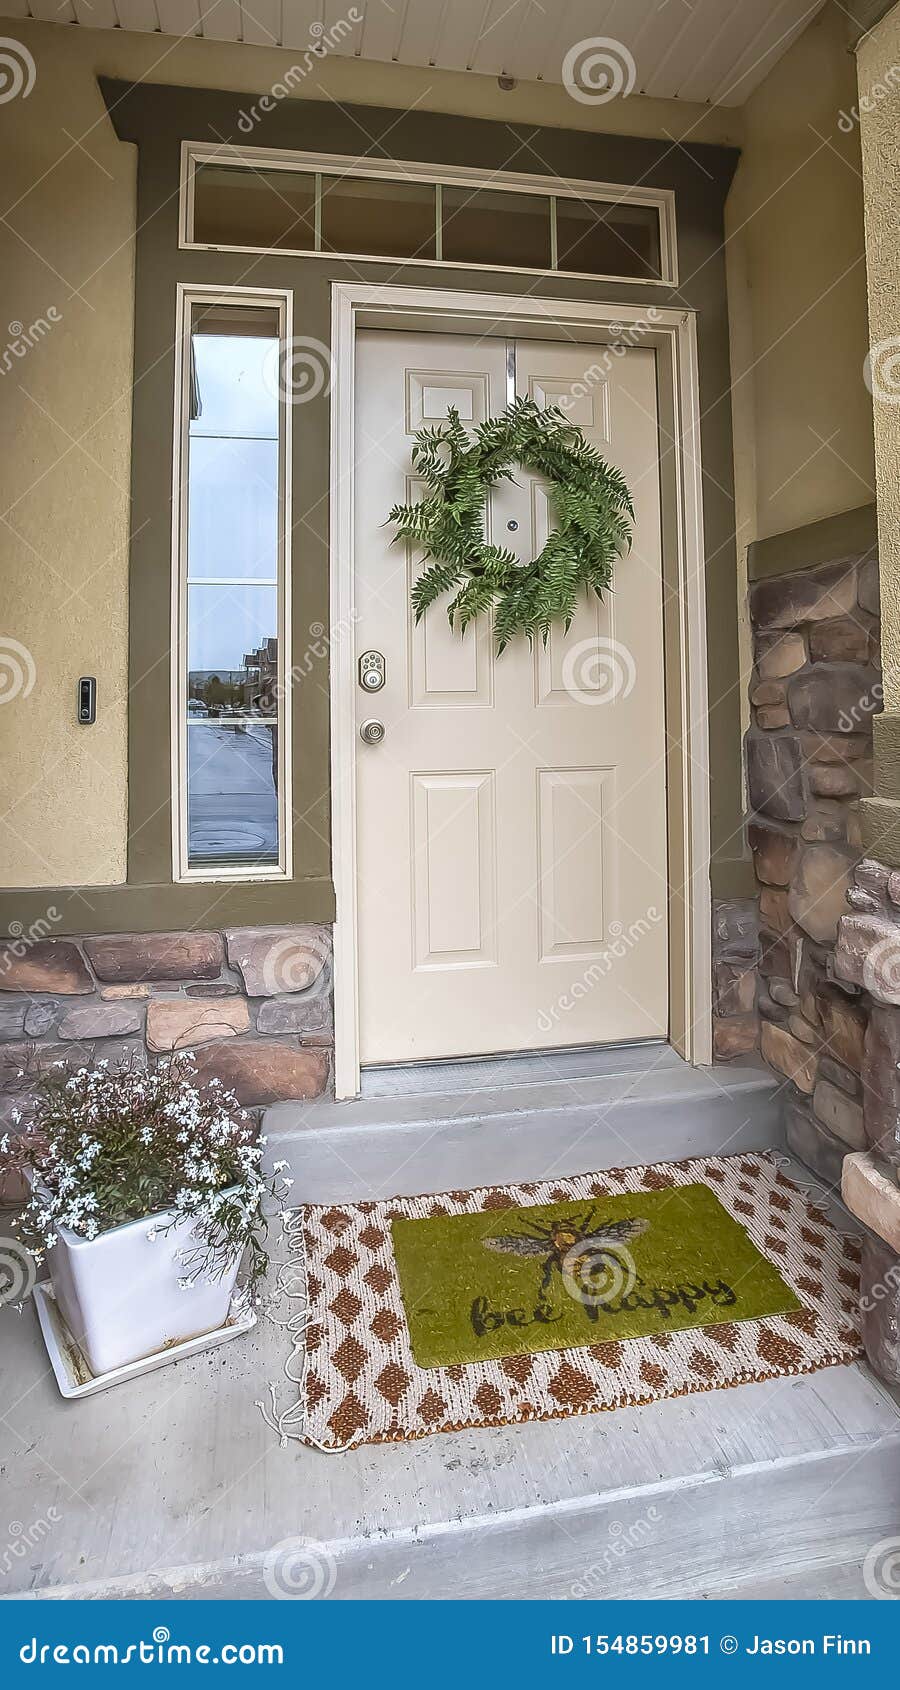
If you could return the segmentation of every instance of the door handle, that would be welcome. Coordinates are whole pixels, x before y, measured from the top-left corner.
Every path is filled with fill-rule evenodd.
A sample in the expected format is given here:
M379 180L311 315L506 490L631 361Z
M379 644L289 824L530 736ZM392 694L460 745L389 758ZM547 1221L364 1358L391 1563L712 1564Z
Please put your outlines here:
M385 726L380 720L370 718L362 722L359 729L360 737L366 745L377 745L382 743L385 737Z

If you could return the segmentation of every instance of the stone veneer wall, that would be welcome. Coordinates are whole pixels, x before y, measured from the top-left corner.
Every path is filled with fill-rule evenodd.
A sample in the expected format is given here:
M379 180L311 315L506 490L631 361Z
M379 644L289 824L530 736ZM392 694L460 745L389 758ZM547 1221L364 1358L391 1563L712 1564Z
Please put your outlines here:
M859 855L858 799L871 791L871 715L880 705L878 568L876 559L842 561L756 581L749 591L755 665L751 687L752 723L746 742L751 844L759 889L759 981L757 997L762 1055L786 1080L787 1141L797 1155L833 1185L839 1185L844 1154L865 1146L861 1080L868 1009L856 983L836 975L833 953L841 916L846 912L849 878Z
M748 898L713 901L713 1048L715 1061L729 1061L744 1056L758 1048L759 1025L756 1007L758 950L758 900Z
M0 1100L4 1115L23 1088L16 1075L26 1062L43 1068L60 1059L75 1066L90 1058L150 1062L180 1047L193 1049L201 1076L218 1076L252 1110L283 1099L309 1099L330 1087L333 1034L329 928L316 926L100 936L69 939L10 937L0 942Z

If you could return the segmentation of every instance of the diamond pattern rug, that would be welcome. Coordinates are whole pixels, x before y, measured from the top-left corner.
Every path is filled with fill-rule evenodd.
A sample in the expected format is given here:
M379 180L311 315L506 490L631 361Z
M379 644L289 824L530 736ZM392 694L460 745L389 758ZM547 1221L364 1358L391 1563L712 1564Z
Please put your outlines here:
M298 1401L284 1412L271 1416L283 1438L292 1435L329 1452L363 1443L414 1438L434 1432L515 1423L641 1404L666 1397L806 1372L854 1360L862 1353L858 1327L859 1243L855 1234L840 1232L770 1154L757 1153L603 1171L564 1179L353 1204L311 1205L295 1210L286 1222L291 1272L304 1288L301 1311L290 1322L296 1346L285 1372L299 1388ZM598 1321L596 1342L554 1348L539 1330L529 1347L479 1360L421 1367L416 1360L393 1237L394 1222L490 1213L574 1203L611 1212L607 1199L664 1192L704 1184L777 1274L769 1276L785 1294L763 1318L727 1319L728 1310L701 1299L686 1326L618 1340Z

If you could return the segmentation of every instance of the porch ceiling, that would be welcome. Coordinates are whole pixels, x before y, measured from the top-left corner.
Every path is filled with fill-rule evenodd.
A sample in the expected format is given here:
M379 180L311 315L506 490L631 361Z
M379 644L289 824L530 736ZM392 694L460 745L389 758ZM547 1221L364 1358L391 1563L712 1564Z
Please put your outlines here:
M322 40L330 52L381 62L560 83L564 56L579 43L587 49L602 37L627 50L635 65L634 91L648 96L739 106L822 6L824 0L656 0L355 0L354 6L343 0L61 0L5 0L6 15L99 28L184 35L263 46L281 46L300 53ZM350 12L363 19L349 24Z

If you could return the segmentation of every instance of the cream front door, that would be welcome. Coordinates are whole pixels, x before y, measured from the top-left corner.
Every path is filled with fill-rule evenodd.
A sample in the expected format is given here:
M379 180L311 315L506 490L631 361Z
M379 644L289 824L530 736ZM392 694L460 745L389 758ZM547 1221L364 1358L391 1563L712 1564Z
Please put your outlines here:
M367 330L358 339L354 509L356 652L384 656L384 686L371 694L357 684L357 720L384 723L381 743L356 741L360 1054L364 1065L665 1036L668 1028L667 875L662 587L655 353L639 348L605 358L599 347L525 339L515 345L515 390L546 404L563 402L567 415L626 477L637 509L633 549L617 566L613 594L584 603L568 634L555 630L546 649L520 638L497 658L487 620L461 637L449 630L444 605L434 605L417 628L410 609L410 585L422 561L392 539L388 508L418 495L409 452L417 429L442 422L451 404L472 425L504 409L507 391L507 343L501 339ZM526 558L542 545L549 521L546 489L536 477L520 472L492 495L490 535Z

